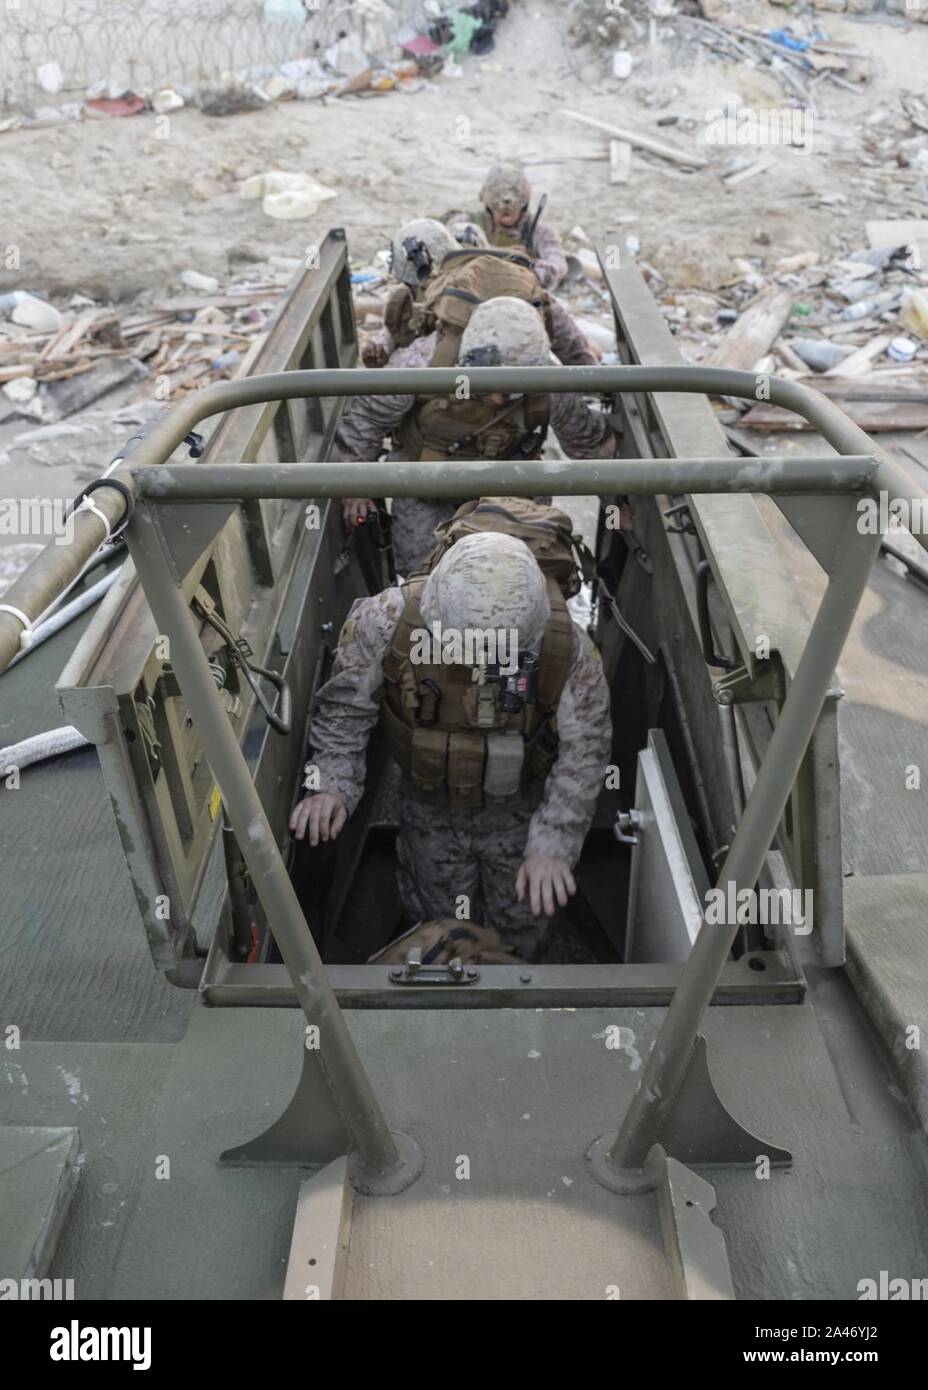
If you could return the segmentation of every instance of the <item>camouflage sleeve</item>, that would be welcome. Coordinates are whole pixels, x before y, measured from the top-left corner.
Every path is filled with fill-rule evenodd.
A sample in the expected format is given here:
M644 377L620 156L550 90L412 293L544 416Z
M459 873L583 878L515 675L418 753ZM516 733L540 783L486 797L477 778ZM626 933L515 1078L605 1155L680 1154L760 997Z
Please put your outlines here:
M575 627L575 650L574 663L562 694L557 716L559 744L556 761L546 781L542 800L532 816L524 856L550 856L563 858L572 866L577 862L594 813L597 796L603 784L611 753L612 729L609 692L598 651L588 636Z
M589 343L574 319L558 301L553 298L550 301L551 323L551 347L558 358L564 365L598 365L598 360Z
M351 815L356 808L364 789L367 744L380 715L380 694L383 684L382 662L404 605L400 590L393 587L371 597L356 600L340 633L333 675L318 692L310 730L311 761L307 763L305 785L310 790L336 794L344 800Z
M397 428L405 415L416 404L414 395L371 395L356 397L338 426L335 437L340 453L340 461L376 461L383 450L385 437ZM434 353L436 334L431 334L393 352L387 364L387 369L404 367L417 368L428 366Z
M540 221L534 232L534 250L537 257L534 268L537 278L544 288L553 291L566 278L568 267L566 258L558 235L554 228Z
M566 455L570 458L609 458L617 456L618 438L606 415L589 407L580 395L572 394L553 394L550 422Z

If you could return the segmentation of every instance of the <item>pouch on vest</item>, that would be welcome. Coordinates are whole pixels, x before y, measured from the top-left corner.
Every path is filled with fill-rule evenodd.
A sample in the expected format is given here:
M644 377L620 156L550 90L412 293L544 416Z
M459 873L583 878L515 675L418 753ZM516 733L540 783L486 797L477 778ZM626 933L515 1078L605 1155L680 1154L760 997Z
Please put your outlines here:
M502 732L486 734L486 761L483 782L483 792L488 802L516 797L520 792L525 749L524 737L518 732Z

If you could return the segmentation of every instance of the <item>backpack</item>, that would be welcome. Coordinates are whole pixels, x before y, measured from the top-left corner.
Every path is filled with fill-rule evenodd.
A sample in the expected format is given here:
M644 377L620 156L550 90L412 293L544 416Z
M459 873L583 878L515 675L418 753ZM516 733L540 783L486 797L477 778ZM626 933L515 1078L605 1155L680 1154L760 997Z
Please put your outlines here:
M499 297L512 297L531 303L542 313L549 339L551 335L550 306L547 294L538 282L529 259L515 250L466 247L446 255L439 270L427 286L421 305L421 332L425 334L438 330L438 341L430 366L453 366L457 361L462 334L475 308L480 304Z
M368 959L372 962L391 964L405 964L410 948L418 947L422 950L422 966L447 964L456 957L464 963L501 964L519 963L519 958L505 949L496 929L450 918L422 921Z
M523 541L531 551L544 575L555 580L566 599L579 592L583 582L592 579L595 573L595 560L579 535L574 534L572 521L568 514L553 506L518 497L485 497L461 504L454 516L437 527L438 544L425 562L424 571L430 571L455 542L467 535L495 532L509 534Z

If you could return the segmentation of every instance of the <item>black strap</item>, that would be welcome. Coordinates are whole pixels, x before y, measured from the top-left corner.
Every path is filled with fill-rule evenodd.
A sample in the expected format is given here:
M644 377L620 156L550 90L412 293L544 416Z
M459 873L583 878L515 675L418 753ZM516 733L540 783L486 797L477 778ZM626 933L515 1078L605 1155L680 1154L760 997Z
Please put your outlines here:
M112 477L102 477L92 482L77 495L72 504L72 516L82 501L94 491L102 487L112 487L121 493L125 502L125 508L122 517L115 527L111 529L107 539L111 543L122 535L129 523L134 512L135 502L134 494L126 484L120 480Z

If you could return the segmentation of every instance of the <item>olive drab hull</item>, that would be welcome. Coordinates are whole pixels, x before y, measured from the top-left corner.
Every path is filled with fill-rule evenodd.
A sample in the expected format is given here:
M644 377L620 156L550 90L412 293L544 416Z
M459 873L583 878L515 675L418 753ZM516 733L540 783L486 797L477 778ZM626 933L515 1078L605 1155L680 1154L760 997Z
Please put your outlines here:
M782 460L732 454L705 396L750 396L752 374L685 367L636 267L606 268L623 367L472 370L472 388L527 395L579 389L602 398L623 430L619 458L342 464L330 462L339 416L353 394L412 391L408 371L359 371L345 239L339 231L324 239L318 268L299 277L248 376L188 396L131 449L92 495L109 528L125 524L130 561L100 607L7 671L23 631L97 549L105 528L93 509L76 515L71 543L40 556L0 602L0 694L10 743L67 722L90 742L0 784L0 1018L5 1030L0 1121L0 1277L74 1278L78 1299L849 1299L879 1274L920 1275L928 1264L928 1221L921 1156L928 1111L925 1051L913 1042L928 1025L928 870L921 795L905 771L928 760L928 678L904 642L925 623L922 592L878 560L880 537L857 527L858 502L884 492L921 501L920 485L814 390L770 378L771 400L805 415L824 441ZM501 499L554 492L594 551L586 617L612 694L613 749L570 906L537 962L453 950L453 929L409 939L395 887L397 771L381 734L370 742L364 797L336 842L308 851L286 828L303 777L308 718L352 603L395 582L386 514L345 536L341 496ZM438 400L454 391L454 370L416 373L415 391ZM174 452L204 429L202 459Z

